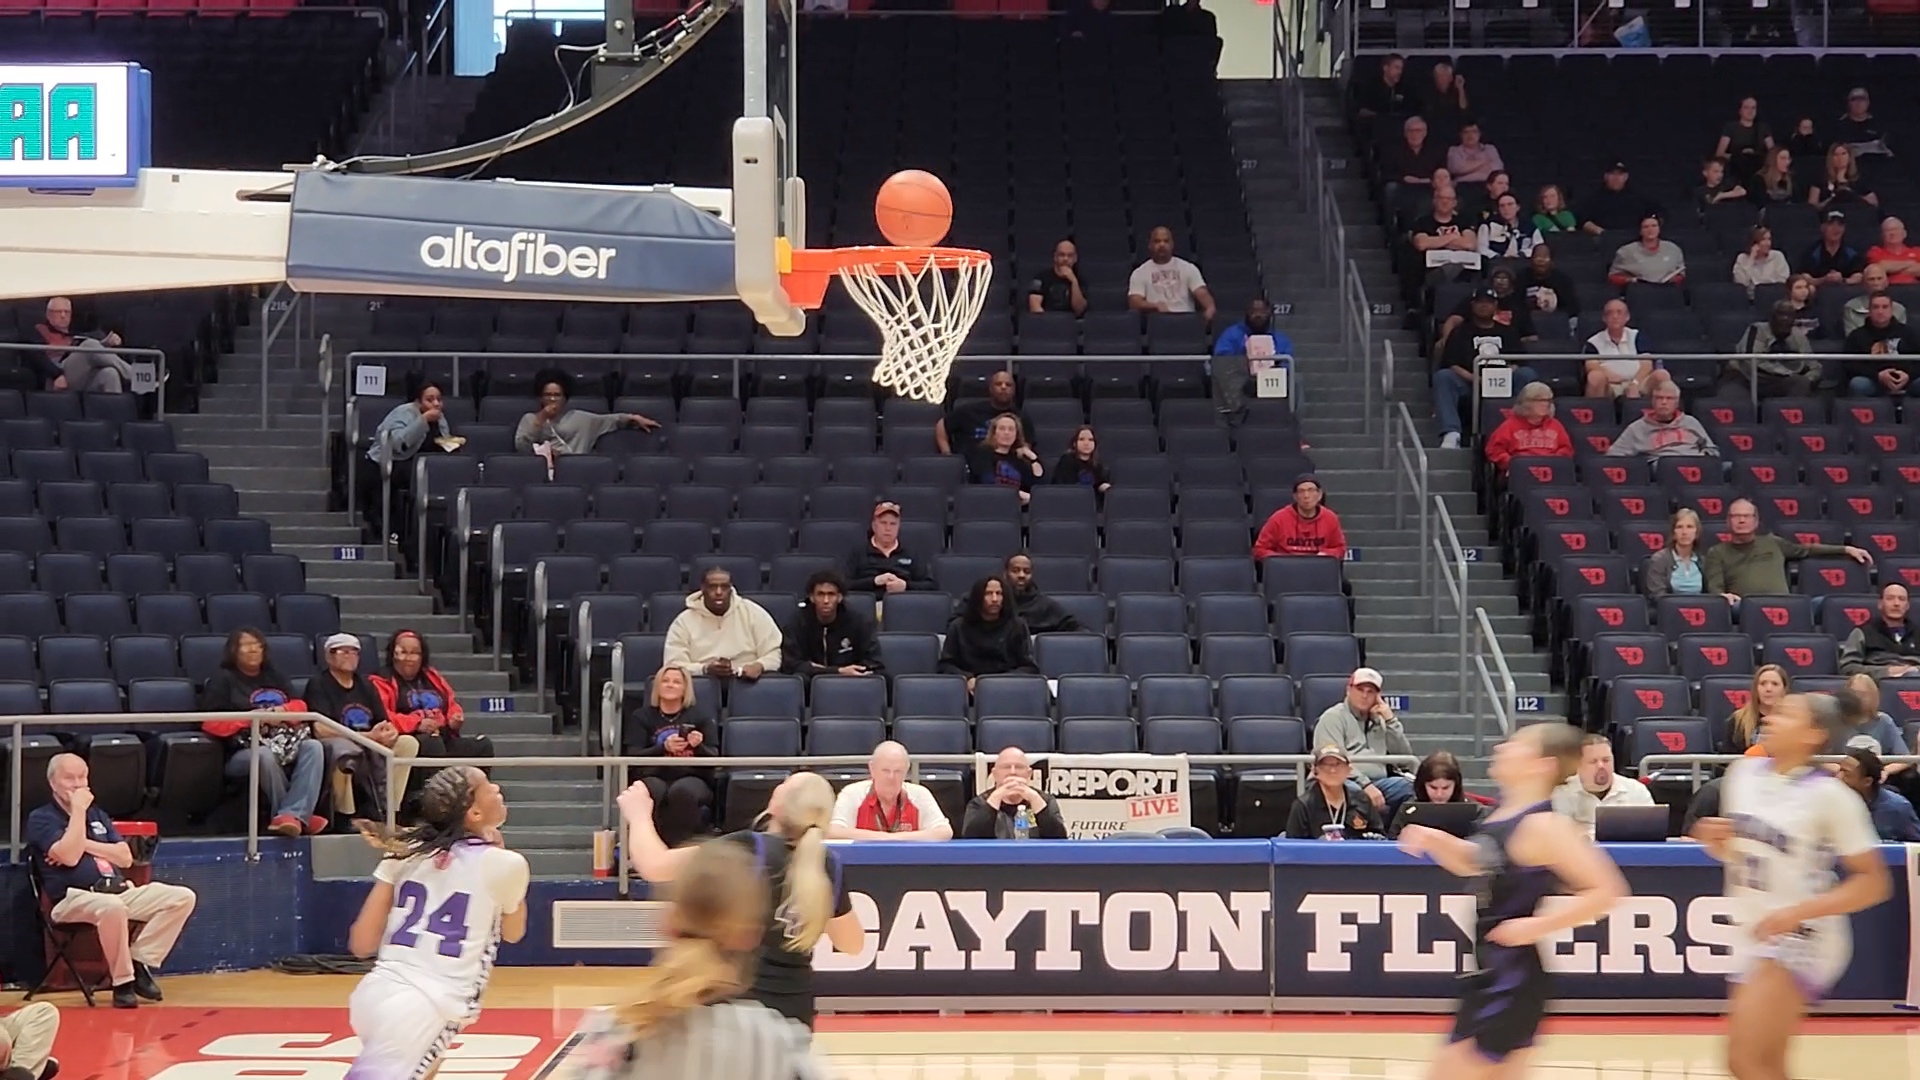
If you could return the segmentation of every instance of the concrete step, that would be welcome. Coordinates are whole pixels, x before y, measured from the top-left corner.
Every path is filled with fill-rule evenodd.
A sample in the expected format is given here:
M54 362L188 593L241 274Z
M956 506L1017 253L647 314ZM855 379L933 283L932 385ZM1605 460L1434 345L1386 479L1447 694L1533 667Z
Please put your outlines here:
M544 778L531 775L531 768L502 767L495 770L492 776L512 805L524 800L598 805L603 796L603 781L593 770L572 769L570 775L558 778Z
M351 632L384 636L403 625L428 636L430 648L441 652L440 639L457 637L468 642L471 648L471 635L462 625L458 614L411 614L398 624L392 615L349 612L343 608L342 629Z
M1414 614L1402 611L1388 614L1368 614L1355 619L1355 633L1367 638L1433 633L1429 616L1423 611ZM1505 642L1527 640L1529 618L1521 614L1494 614L1489 610L1488 617L1496 632L1501 636L1503 648L1508 648Z
M435 615L435 601L431 598L417 593L407 594L376 593L366 595L346 594L338 596L343 622L350 618L378 616L389 618L403 617L411 619Z
M301 453L306 460L296 463L282 464L277 461L259 461L251 455L244 459L249 463L244 465L222 464L210 459L209 477L212 482L229 484L241 492L324 492L330 481L330 471L326 468L312 463L310 455ZM281 455L292 455L294 451L278 450L269 452L277 459Z
M510 829L536 833L542 829L565 828L575 831L590 831L601 827L600 809L597 803L581 803L530 801L516 801L510 807ZM552 845L559 848L566 845Z
M273 535L276 551L297 556L311 565L353 567L357 569L341 571L341 577L373 577L390 576L398 571L395 563L381 558L381 547L376 544L364 544L357 530L348 531L340 526L328 526L328 535L340 536L336 542L312 542L310 537L302 537L303 529L288 530L295 535L283 540L278 515L266 515L269 522L274 524ZM386 567L385 573L365 570L367 566ZM353 557L341 557L343 548ZM332 529L341 529L336 535Z
M500 830L508 847L517 851L529 850L570 851L590 850L592 843L592 833L598 824L598 805L589 804L581 808L585 819L584 824L561 822L549 825L541 825L522 821L518 806L510 806L508 823Z
M457 694L464 699L479 696L512 695L511 677L508 672L490 670L461 670L445 668L443 661L447 659L436 654L434 660ZM527 695L527 705L532 706L534 702L532 695Z
M239 492L239 504L243 516L265 516L282 512L315 513L327 511L329 497L325 490L252 490Z
M275 516L273 535L277 548L296 549L325 549L324 559L316 554L315 561L339 561L345 563L365 563L372 560L337 560L333 550L341 546L359 547L363 541L361 530L350 522L342 522L320 526L294 526L281 523Z
M1369 663L1383 670L1420 671L1451 670L1456 661L1455 640L1451 635L1432 635L1419 638L1369 634L1367 638ZM1510 671L1518 678L1523 674L1546 676L1548 656L1532 651L1528 639L1509 639L1500 643Z
M1415 596L1412 590L1392 591L1376 586L1369 589L1356 587L1354 599L1357 625L1364 620L1386 615L1421 615L1430 610L1432 601L1428 598ZM1483 591L1469 593L1470 608L1484 608L1490 616L1518 616L1519 601L1510 589L1489 588ZM1451 626L1451 602L1442 589L1443 626Z
M591 836L590 831L579 847L562 849L514 848L527 860L532 877L576 880L589 875L592 869L591 846Z
M466 715L466 728L476 734L486 734L491 738L494 734L513 735L546 735L552 733L552 716L541 713L485 713L473 712Z

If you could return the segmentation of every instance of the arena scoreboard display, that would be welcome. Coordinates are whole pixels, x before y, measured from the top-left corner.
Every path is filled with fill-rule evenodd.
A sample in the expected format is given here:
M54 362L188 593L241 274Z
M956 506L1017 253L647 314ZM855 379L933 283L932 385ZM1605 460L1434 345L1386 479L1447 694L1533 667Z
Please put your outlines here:
M0 64L0 187L64 190L135 186L141 169L151 165L151 77L147 71L131 63L88 64Z

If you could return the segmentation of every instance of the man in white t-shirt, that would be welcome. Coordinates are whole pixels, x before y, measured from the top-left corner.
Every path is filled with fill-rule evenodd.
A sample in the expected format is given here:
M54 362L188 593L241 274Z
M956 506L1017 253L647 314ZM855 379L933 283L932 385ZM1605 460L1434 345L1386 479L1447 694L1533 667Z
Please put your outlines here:
M1654 802L1646 786L1638 780L1620 777L1614 770L1614 756L1608 735L1591 733L1585 738L1581 763L1576 775L1568 778L1554 793L1552 802L1554 811L1575 820L1591 838L1594 832L1597 809L1602 806L1650 806Z
M1149 259L1134 270L1129 278L1128 301L1130 309L1137 312L1190 313L1198 310L1210 325L1215 314L1215 302L1198 267L1186 260L1173 256L1173 233L1167 226L1156 226L1149 235Z
M838 794L828 830L829 838L847 840L940 841L953 839L953 828L927 787L906 780L911 762L906 748L897 742L889 741L878 744L869 760L869 779L850 784Z

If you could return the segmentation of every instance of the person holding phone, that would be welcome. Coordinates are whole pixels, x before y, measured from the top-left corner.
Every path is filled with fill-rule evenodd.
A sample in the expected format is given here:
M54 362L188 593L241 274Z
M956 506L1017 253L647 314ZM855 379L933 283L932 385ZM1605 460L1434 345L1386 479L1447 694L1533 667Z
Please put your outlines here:
M652 679L645 704L623 718L621 751L624 755L676 759L715 756L714 719L711 708L699 701L689 675L675 666L663 666ZM714 800L713 770L662 765L632 768L629 781L643 783L651 794L658 832L669 846L676 846L696 836Z

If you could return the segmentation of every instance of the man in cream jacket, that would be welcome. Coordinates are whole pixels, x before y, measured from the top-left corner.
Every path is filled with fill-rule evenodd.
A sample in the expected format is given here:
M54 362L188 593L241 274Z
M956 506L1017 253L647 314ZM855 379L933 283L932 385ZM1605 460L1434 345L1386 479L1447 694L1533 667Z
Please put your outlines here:
M703 574L700 591L687 597L687 609L676 617L667 631L664 649L665 663L686 672L689 676L706 675L719 679L757 680L764 672L779 669L782 633L772 616L760 604L736 594L728 571L714 567Z
M1654 802L1646 786L1638 780L1619 776L1614 769L1614 756L1608 736L1601 734L1589 734L1584 741L1581 762L1577 773L1555 790L1552 801L1554 811L1571 818L1583 828L1590 838L1594 833L1597 809L1602 806L1650 806Z

